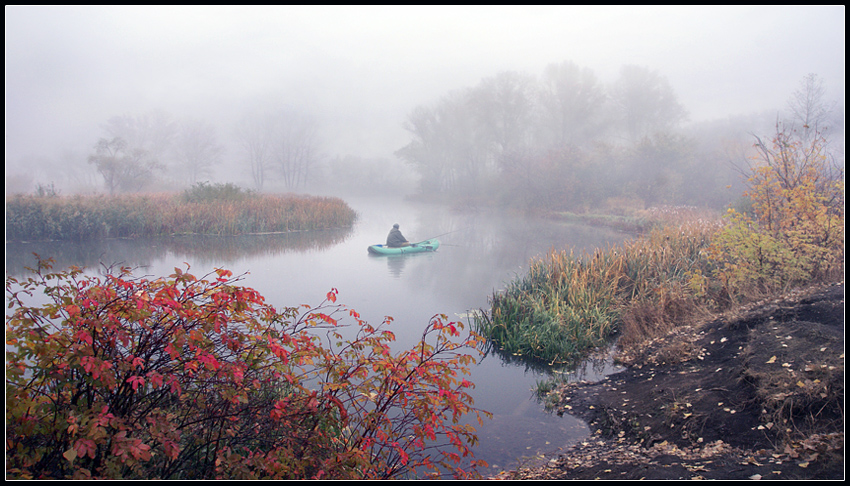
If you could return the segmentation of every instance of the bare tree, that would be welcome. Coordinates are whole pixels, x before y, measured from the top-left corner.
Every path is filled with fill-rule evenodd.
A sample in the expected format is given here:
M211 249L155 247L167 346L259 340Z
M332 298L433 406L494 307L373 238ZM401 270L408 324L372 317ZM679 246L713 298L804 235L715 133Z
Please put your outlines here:
M272 158L272 132L273 126L270 117L250 116L243 117L238 123L235 132L242 152L249 165L254 186L257 191L262 191L267 178Z
M271 176L278 176L288 190L307 184L321 157L318 124L312 116L292 109L283 109L270 114L252 114L244 116L236 127L236 135L242 152L250 167L255 189L261 191Z
M318 125L312 117L292 110L285 110L275 115L273 129L274 141L271 147L271 159L285 185L289 189L294 189L307 183L312 169L316 164L319 158L318 137Z
M772 140L768 141L754 135L756 152L755 163L749 163L747 183L752 193L755 186L762 186L765 200L778 199L777 193L782 194L788 203L796 190L812 191L819 196L819 203L836 211L844 207L843 183L836 184L845 177L843 164L837 162L834 156L829 150L829 141L827 136L816 130L803 134L777 121L775 133ZM766 213L768 228L770 225L770 214ZM767 184L765 174L771 178Z
M202 177L211 175L211 168L220 162L224 149L217 141L214 126L198 120L187 120L180 123L174 143L174 149L179 167L186 176L190 184L197 184Z
M791 118L795 126L799 124L802 131L802 140L811 141L812 137L819 133L823 135L827 134L829 130L825 125L836 104L835 102L830 103L825 99L826 91L821 78L816 74L810 72L802 81L799 88L792 95L787 104L791 114Z

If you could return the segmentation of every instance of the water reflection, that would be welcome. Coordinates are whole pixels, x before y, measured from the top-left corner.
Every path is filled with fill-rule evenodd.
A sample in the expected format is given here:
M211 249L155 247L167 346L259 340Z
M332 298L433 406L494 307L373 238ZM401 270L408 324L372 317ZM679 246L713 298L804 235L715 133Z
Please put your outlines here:
M369 254L369 258L378 261L385 261L389 275L395 279L401 279L405 271L405 267L414 266L423 261L432 261L435 257L434 253L428 252L422 253L413 253L394 255L379 255Z
M393 277L398 278L400 277L403 271L405 264L406 260L405 255L399 255L397 256L387 256L387 266L390 273Z
M527 357L507 352L500 348L492 341L488 341L485 346L484 355L492 355L496 356L505 363L524 368L528 372L544 375L552 375L560 382L595 381L623 369L613 362L611 349L599 351L591 354L576 362L557 365L552 365L542 360Z
M55 269L63 269L73 265L89 268L120 265L147 268L152 262L174 256L183 258L194 267L201 267L205 270L211 270L210 266L222 267L246 258L270 258L291 252L323 251L346 241L352 235L352 228L344 228L286 233L228 236L208 236L196 235L131 239L104 239L78 244L54 241L38 242L6 242L6 273L12 275L22 275L27 267L34 268L36 259L33 253L44 259L53 258Z

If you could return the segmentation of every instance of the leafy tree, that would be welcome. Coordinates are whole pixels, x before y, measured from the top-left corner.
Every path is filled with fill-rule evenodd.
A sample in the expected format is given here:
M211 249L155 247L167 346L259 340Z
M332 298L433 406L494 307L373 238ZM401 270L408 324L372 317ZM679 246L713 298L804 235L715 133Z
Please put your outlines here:
M477 345L477 338L460 339L461 325L435 315L415 348L395 354L390 351L391 331L364 323L355 312L337 304L335 289L318 308L275 310L255 290L237 285L239 279L222 269L201 280L177 268L169 278L134 278L128 269L106 272L103 279L84 275L79 268L52 274L49 262L40 261L34 276L21 281L7 276L7 389L7 478L103 479L343 479L388 478L442 470L467 475L457 464L476 440L473 428L457 423L461 415L480 412L471 407L470 382L461 378L474 359L461 351ZM339 329L341 316L355 320L357 337L344 342ZM29 306L26 301L37 292L48 299L41 306Z
M420 175L421 191L426 192L441 192L453 190L458 184L467 183L482 172L488 152L486 146L482 150L482 145L478 144L477 126L471 112L471 99L469 90L450 92L431 107L419 106L409 114L403 126L414 137L410 143L396 152L397 156L410 164Z
M135 191L142 187L149 179L154 170L163 168L144 150L138 148L134 149L130 148L126 141L119 137L110 139L100 138L95 147L95 153L89 157L89 163L94 165L99 173L103 178L110 196L119 190L128 191Z
M419 106L409 114L403 126L414 137L410 143L396 152L397 157L411 164L421 177L421 188L423 192L435 191L446 192L462 187L465 193L475 193L487 181L499 172L523 159L528 150L534 121L534 83L532 78L513 72L506 72L483 80L475 88L453 91L431 106Z
M496 160L500 161L515 154L524 152L530 141L531 130L534 123L535 99L535 83L532 77L511 71L507 71L482 80L471 93L472 109L476 119L476 124L486 137L485 141L495 153Z
M642 66L628 65L621 69L619 77L611 89L611 97L619 116L628 136L633 140L637 140L656 131L665 131L675 126L686 119L688 113L680 103L672 87L666 79L658 73Z
M541 128L546 134L543 140L544 145L562 147L568 144L584 144L592 140L601 129L602 121L602 112L606 99L605 91L593 72L587 68L581 69L573 62L566 61L558 64L551 64L545 68L540 85L539 104L542 113Z
M418 106L407 115L403 128L411 134L413 138L408 144L395 152L396 156L410 164L420 175L420 187L423 192L441 187L442 172L443 172L438 155L439 140L437 136L437 121L435 109L422 106Z
M438 107L444 164L448 173L449 190L459 188L470 194L475 193L480 189L482 182L495 173L498 151L491 142L490 134L476 112L477 95L475 90L454 91L444 98Z
M128 150L132 152L143 152L150 158L163 166L167 166L169 155L172 150L178 128L171 115L163 111L153 111L134 116L128 115L111 117L103 127L109 139L121 138L125 141Z
M681 136L666 132L657 132L652 136L644 137L628 150L626 175L628 180L623 181L625 186L644 202L645 208L662 204L672 204L681 199L683 190L682 174L690 164L692 156L692 150L690 142Z

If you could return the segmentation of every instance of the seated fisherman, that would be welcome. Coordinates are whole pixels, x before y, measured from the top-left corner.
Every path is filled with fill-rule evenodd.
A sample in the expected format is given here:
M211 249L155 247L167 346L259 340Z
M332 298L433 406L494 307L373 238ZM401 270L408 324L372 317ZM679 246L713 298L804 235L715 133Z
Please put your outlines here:
M386 246L391 248L409 246L410 244L407 240L402 234L399 229L399 225L397 222L390 231L387 238Z

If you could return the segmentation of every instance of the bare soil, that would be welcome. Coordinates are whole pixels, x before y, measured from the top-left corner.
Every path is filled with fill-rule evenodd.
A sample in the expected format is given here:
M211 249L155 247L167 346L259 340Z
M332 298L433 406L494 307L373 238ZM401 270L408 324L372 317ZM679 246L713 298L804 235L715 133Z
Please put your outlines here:
M557 388L557 411L581 417L589 424L593 435L544 465L503 472L493 479L844 479L844 283L809 289L775 300L753 305L688 328L679 328L666 337L652 342L628 356L619 356L628 368L599 382L574 383Z

